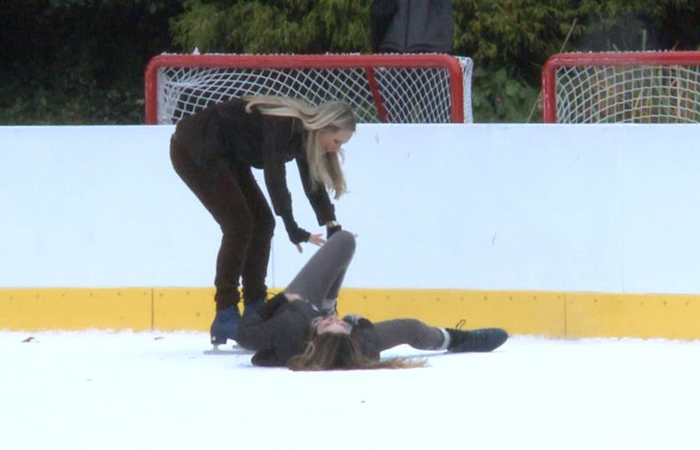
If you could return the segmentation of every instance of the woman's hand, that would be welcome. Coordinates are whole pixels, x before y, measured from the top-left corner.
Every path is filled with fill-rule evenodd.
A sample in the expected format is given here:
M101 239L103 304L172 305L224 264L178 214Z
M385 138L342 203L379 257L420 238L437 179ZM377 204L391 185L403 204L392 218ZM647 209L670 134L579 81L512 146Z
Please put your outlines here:
M326 243L326 241L321 234L315 234L311 233L307 242L320 246ZM301 244L295 244L299 252L302 253L303 251Z

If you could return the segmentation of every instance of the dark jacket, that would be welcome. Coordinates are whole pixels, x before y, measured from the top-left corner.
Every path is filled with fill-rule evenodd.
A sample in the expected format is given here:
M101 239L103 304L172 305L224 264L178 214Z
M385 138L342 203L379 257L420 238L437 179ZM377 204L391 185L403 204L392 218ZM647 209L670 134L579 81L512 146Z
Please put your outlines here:
M303 150L306 133L299 119L264 115L256 111L249 113L245 111L246 102L241 98L213 105L193 115L183 118L177 125L174 137L196 162L205 168L220 160L241 163L254 168L263 169L265 181L274 212L284 220L286 226L289 220L293 221L291 196L287 186L285 164L293 159L296 160L304 189L318 220L319 226L335 219L334 208L323 185L319 183L313 190L307 159Z
M373 0L370 11L371 44L373 52L396 53L451 53L454 25L451 0Z
M271 299L261 308L259 312L248 317L241 323L236 340L240 346L256 352L252 359L253 365L270 367L285 366L291 357L303 353L309 341L311 320L315 317L323 315L312 303L304 300L288 301L284 294L278 294ZM372 323L366 319L349 316L344 319L352 325L351 337L357 342L365 355L374 360L379 360L379 339Z

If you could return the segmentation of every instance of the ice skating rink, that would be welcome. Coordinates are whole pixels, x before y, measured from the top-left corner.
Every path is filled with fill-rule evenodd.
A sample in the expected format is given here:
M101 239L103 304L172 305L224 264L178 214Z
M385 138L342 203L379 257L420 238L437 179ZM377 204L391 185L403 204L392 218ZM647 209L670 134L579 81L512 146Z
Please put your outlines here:
M700 403L700 341L622 340L560 340L517 336L491 354L428 355L428 368L394 371L303 373L251 367L248 355L206 356L207 333L51 332L0 332L0 450L122 450L377 449L700 450L697 410ZM700 208L699 153L700 129L697 125L564 126L485 124L462 126L434 125L362 125L347 148L347 171L351 192L337 208L344 228L359 233L357 253L342 287L379 292L384 289L426 289L489 293L489 301L468 316L524 333L558 336L688 336L699 339L700 294ZM95 328L192 329L199 311L211 312L211 304L180 309L189 288L210 287L221 231L173 171L167 152L172 126L78 127L0 127L0 209L3 213L0 237L0 287L8 291L0 316L8 330L49 326L67 331L85 323ZM312 252L300 256L278 224L267 285L280 288L288 284ZM296 174L288 173L298 223L312 225L315 219ZM453 323L467 314L447 301L412 310L430 318L439 306ZM402 346L382 356L422 356ZM155 292L170 289L181 293L163 300ZM349 311L373 317L369 306ZM122 297L117 289L144 288ZM498 302L511 292L516 302Z
M402 345L382 356L422 356L428 358L429 367L404 370L296 373L283 369L266 369L251 367L248 354L208 356L202 353L208 346L206 333L57 332L0 332L0 448L5 450L36 449L356 449L405 448L520 449L700 449L700 438L696 413L700 398L700 342L625 339L556 340L517 335L491 354L441 354L421 352Z

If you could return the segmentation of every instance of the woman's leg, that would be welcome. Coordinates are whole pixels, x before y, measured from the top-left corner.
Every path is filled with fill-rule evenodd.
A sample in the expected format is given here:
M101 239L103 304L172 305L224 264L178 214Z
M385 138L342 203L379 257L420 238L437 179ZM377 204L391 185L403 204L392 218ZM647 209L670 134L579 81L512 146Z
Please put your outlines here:
M171 160L177 173L212 215L222 229L222 239L217 258L215 282L216 292L215 297L217 310L236 306L240 299L238 288L247 252L252 238L254 225L252 216L234 173L230 169L227 163L222 161L212 163L210 167L204 168L193 161L184 149L174 141L171 144Z
M297 295L314 303L319 309L332 310L335 305L330 306L329 300L334 301L337 297L347 269L352 259L355 249L355 239L352 233L343 230L334 234L316 253L306 264L287 287L284 293Z
M446 350L449 339L447 332L440 328L429 326L416 319L394 319L375 323L374 325L379 337L380 352L402 344L407 344L417 349L426 350Z
M487 328L471 330L447 329L429 326L416 319L396 319L374 323L379 339L379 350L382 351L403 344L407 344L417 349L426 350L446 350L450 352L490 352L501 346L508 338L508 334L505 330L498 328Z
M235 164L231 167L237 174L240 187L253 218L254 226L249 248L243 265L242 274L243 297L246 305L253 304L260 306L267 297L267 287L265 283L270 254L271 245L275 224L275 219L264 195L257 183L249 167Z

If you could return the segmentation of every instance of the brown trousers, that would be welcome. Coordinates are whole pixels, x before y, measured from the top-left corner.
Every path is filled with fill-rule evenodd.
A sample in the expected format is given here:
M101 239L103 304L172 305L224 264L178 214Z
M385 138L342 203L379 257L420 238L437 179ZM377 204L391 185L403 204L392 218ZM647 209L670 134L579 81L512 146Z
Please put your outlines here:
M240 300L238 280L242 281L244 301L248 303L266 299L267 289L265 282L275 221L274 217L260 188L254 178L250 167L239 163L222 160L215 161L205 167L194 160L183 146L173 138L170 148L171 161L176 172L211 214L221 228L222 237L216 263L216 274L214 282L216 289L215 299L217 310L236 305ZM191 153L196 154L196 149Z

